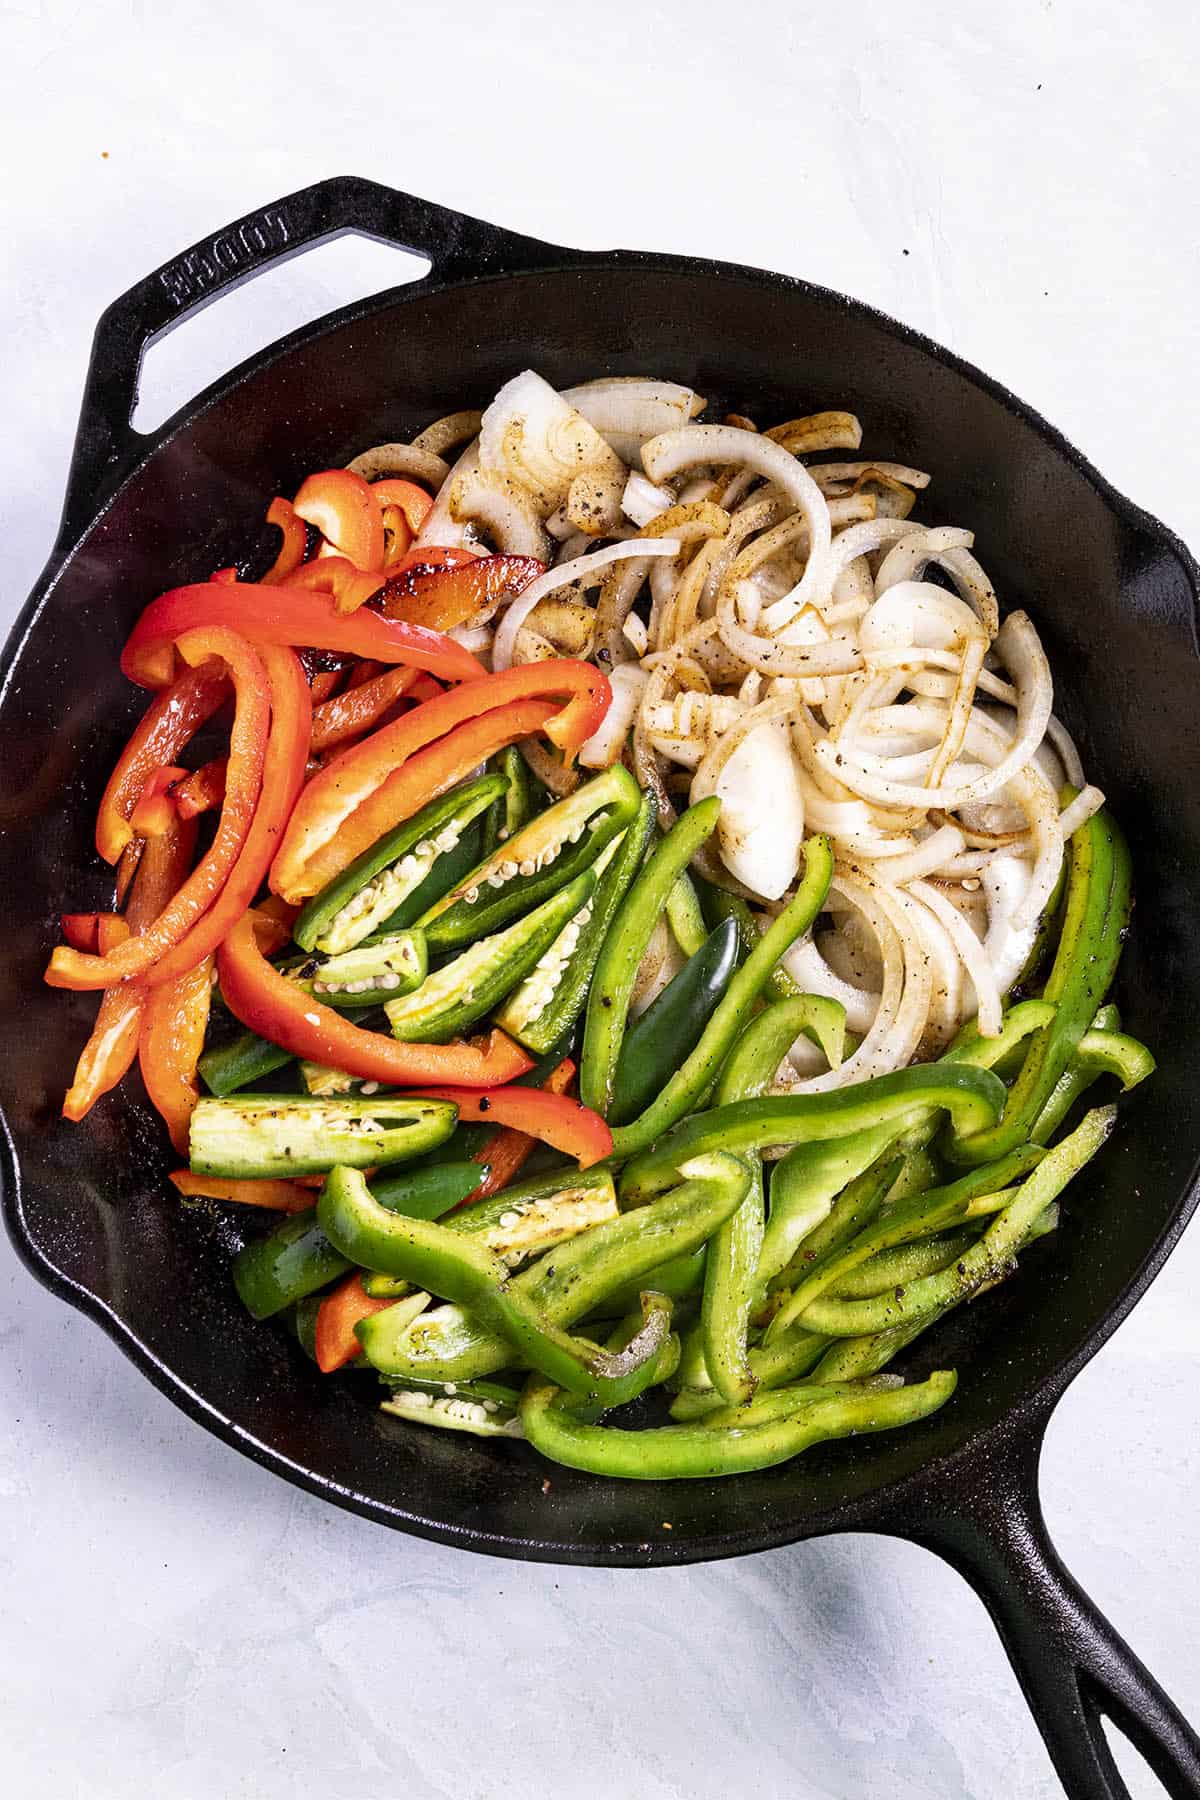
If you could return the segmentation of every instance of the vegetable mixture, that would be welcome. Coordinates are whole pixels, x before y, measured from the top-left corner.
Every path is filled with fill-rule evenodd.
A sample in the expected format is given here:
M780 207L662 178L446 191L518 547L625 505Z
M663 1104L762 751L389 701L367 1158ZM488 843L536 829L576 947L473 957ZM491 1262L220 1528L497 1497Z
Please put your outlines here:
M713 1477L779 1464L821 1441L913 1423L951 1399L954 1371L908 1381L891 1366L920 1333L1012 1272L1022 1251L1056 1228L1060 1195L1114 1128L1116 1106L1080 1104L1102 1077L1129 1091L1155 1066L1107 999L1130 916L1130 864L1123 837L1054 711L1050 669L1029 616L1001 612L967 531L909 517L930 476L890 461L820 459L860 452L859 421L830 411L760 429L740 414L706 423L704 399L671 381L611 377L561 393L526 370L480 413L462 412L309 478L266 512L280 539L270 568L230 567L152 601L124 646L122 670L153 696L102 794L95 845L116 876L112 911L65 914L46 980L101 999L62 1111L78 1121L135 1063L183 1166L170 1178L184 1198L283 1215L235 1255L231 1280L254 1319L286 1321L322 1374L351 1371L384 1383L386 1412L427 1427L526 1440L550 1460L631 1480Z

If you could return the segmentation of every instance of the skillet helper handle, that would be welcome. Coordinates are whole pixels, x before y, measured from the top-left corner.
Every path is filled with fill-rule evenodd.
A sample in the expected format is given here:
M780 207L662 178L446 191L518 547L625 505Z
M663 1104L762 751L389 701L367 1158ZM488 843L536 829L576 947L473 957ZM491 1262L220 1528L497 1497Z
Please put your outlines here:
M152 440L131 425L143 355L154 340L221 295L275 263L286 260L319 243L354 231L423 255L430 260L429 284L563 263L573 254L357 176L339 176L319 182L252 212L186 250L131 287L103 313L94 338L64 506L60 541L77 536L103 499L146 453Z
M1037 1470L1044 1422L1002 1446L999 1454L963 1478L949 1478L944 1491L945 1506L909 1534L956 1566L980 1595L996 1625L1069 1800L1132 1800L1104 1735L1102 1717L1106 1715L1137 1748L1173 1800L1200 1800L1200 1737L1151 1674L1067 1570L1046 1531L1037 1490Z

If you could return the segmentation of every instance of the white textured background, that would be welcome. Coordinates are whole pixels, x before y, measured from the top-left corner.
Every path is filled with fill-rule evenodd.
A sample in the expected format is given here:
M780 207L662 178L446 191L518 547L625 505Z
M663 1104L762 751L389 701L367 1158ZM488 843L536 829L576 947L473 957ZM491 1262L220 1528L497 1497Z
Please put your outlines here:
M555 241L705 253L806 275L871 301L971 357L1059 423L1117 485L1200 545L1193 425L1200 403L1198 54L1190 9L1174 0L1101 7L1062 0L817 7L781 0L439 6L0 0L1 299L6 408L0 439L6 623L37 574L56 524L90 333L102 306L158 262L252 207L331 172L366 174ZM0 1792L56 1800L275 1800L330 1792L360 1800L487 1800L512 1793L572 1800L1049 1800L1060 1791L983 1611L953 1573L907 1545L854 1537L677 1573L606 1573L502 1565L396 1537L299 1494L210 1439L153 1392L97 1330L37 1289L0 1242ZM1200 1716L1197 1231L1132 1319L1074 1387L1052 1425L1043 1475L1047 1516L1067 1561L1188 1711ZM160 417L226 366L303 319L395 279L394 256L347 242L288 268L193 322L150 359L144 401ZM1127 1758L1138 1799L1159 1789Z

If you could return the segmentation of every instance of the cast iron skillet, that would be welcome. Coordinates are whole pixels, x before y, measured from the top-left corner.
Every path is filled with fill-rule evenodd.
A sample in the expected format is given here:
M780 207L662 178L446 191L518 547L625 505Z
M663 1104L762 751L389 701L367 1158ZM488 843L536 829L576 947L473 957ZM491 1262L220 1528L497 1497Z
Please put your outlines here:
M159 1388L207 1428L298 1485L392 1527L495 1555L635 1567L737 1555L847 1528L898 1534L943 1554L969 1579L991 1610L1070 1796L1126 1795L1100 1725L1103 1711L1130 1735L1174 1796L1200 1796L1200 1739L1062 1566L1042 1525L1035 1476L1044 1429L1056 1399L1154 1278L1195 1206L1200 1119L1192 1088L1200 1051L1200 944L1191 921L1200 873L1200 754L1194 734L1197 565L1165 528L1115 493L1058 433L998 385L926 339L859 304L807 283L720 263L640 253L583 254L515 235L359 179L320 183L249 216L149 276L107 310L98 328L58 543L8 643L0 708L0 891L6 926L0 1053L5 1218L18 1250L39 1280L98 1321ZM961 1387L946 1410L911 1430L813 1451L792 1465L722 1483L618 1484L548 1468L522 1448L424 1432L380 1415L364 1383L322 1381L280 1333L249 1321L227 1279L237 1224L180 1208L162 1179L168 1163L158 1125L127 1085L74 1128L57 1111L95 1000L47 991L39 980L61 909L111 903L90 839L101 783L144 701L118 674L117 651L138 610L158 592L237 558L258 537L265 499L372 442L409 435L437 414L483 400L525 365L560 385L605 372L666 373L761 419L845 405L866 420L871 451L936 471L932 520L970 523L1004 601L1033 611L1060 681L1060 704L1132 839L1141 895L1119 995L1131 1028L1159 1051L1160 1071L1125 1109L1120 1132L1072 1195L1063 1228L1024 1258L1020 1275L950 1320L912 1356L913 1371L957 1364ZM142 352L159 333L264 265L347 230L417 249L432 261L430 277L339 311L252 359L147 438L129 425Z

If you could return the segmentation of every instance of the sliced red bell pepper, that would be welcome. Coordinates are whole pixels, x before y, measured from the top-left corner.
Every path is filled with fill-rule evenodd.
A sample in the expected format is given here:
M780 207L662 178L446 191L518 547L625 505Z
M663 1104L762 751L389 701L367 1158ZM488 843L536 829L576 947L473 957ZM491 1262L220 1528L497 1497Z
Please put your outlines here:
M314 1336L314 1355L318 1366L324 1374L336 1371L361 1353L361 1346L355 1333L355 1327L359 1321L395 1304L395 1299L370 1297L363 1289L361 1271L354 1271L322 1299L317 1311Z
M84 990L110 986L117 982L142 977L191 930L225 886L253 824L259 798L270 716L269 684L263 659L249 643L232 631L217 628L187 633L178 640L179 653L193 667L208 658L221 656L233 681L237 703L231 733L226 794L213 843L202 861L153 923L107 956L94 958L64 947L54 951L46 976L49 985ZM207 945L182 967L177 964L169 971L174 976L201 959L213 946Z
M172 824L176 811L175 787L189 779L189 771L181 767L168 765L155 771L147 780L129 821L135 835L144 838L162 835Z
M101 857L114 864L135 835L129 820L149 778L163 765L175 763L186 744L229 697L229 685L224 665L215 662L184 670L174 681L168 671L168 686L155 698L127 743L102 795L96 826L96 846ZM174 650L168 645L171 670L174 664Z
M474 1155L473 1160L486 1166L487 1173L463 1204L489 1197L510 1185L531 1154L538 1140L527 1132L506 1126L493 1134ZM565 1057L548 1075L540 1085L541 1091L557 1094L566 1093L576 1072L576 1065L570 1057Z
M219 1199L282 1212L298 1212L310 1209L313 1203L312 1190L295 1182L279 1179L227 1178L200 1175L186 1169L172 1172L169 1178L181 1194L187 1197Z
M385 579L383 570L369 572L361 570L348 559L326 547L316 557L296 570L285 585L292 589L304 589L331 595L336 613L342 615L352 613L377 595Z
M139 864L144 844L143 840L133 837L121 852L118 860L115 881L115 903L117 907L123 906Z
M582 1169L613 1154L612 1132L602 1117L577 1099L562 1094L513 1085L484 1091L421 1086L419 1097L452 1100L459 1109L460 1122L493 1123L515 1128L575 1158Z
M199 1099L197 1065L204 1043L212 996L212 957L207 957L185 973L148 990L143 1008L138 1041L139 1064L148 1097L167 1125L174 1149L182 1156L187 1156L190 1117Z
M118 1084L130 1067L137 1052L145 990L139 985L127 984L109 989L102 995L94 1029L79 1058L72 1085L64 1098L63 1116L77 1123L99 1098ZM186 878L194 850L196 833L195 823L177 821L166 834L145 842L133 882L126 916L99 915L96 947L103 952L113 947L115 926L136 933L154 921Z
M172 679L175 643L181 634L202 627L224 627L239 631L257 644L270 643L372 657L388 665L402 663L429 670L449 681L475 682L485 673L477 659L450 638L362 609L347 616L337 613L330 595L292 585L273 587L247 583L232 587L208 583L175 588L159 597L143 612L122 652L121 667L128 678L146 687L160 687ZM180 745L172 742L145 759L128 805L130 812L150 768L174 758Z
M419 533L433 505L433 500L429 493L414 482L401 477L393 477L379 480L371 485L371 492L382 508L395 507L402 512L410 532L414 535Z
M314 708L311 750L314 754L324 752L350 739L360 737L380 723L400 699L420 678L417 670L400 665L360 685L353 685L344 692Z
M167 951L145 978L151 986L171 981L214 952L223 938L250 905L264 881L303 782L311 728L311 700L300 659L288 648L266 645L258 651L270 683L271 723L263 764L261 790L253 821L229 877L211 907L177 944Z
M354 664L346 678L345 687L347 691L363 685L383 673L386 666L372 659L363 659Z
M535 558L511 555L495 555L476 559L463 566L432 569L414 563L402 571L388 570L389 578L378 597L377 608L389 617L444 632L491 614L502 600L517 597L546 567Z
M404 512L399 506L387 505L381 509L385 536L385 559L382 572L386 575L391 567L403 559L411 546L413 535Z
M299 517L290 501L278 495L272 502L266 514L267 523L277 526L282 534L281 547L274 563L262 578L264 585L279 585L303 562L307 544L307 533L304 521Z
M406 1043L361 1028L278 973L264 957L256 939L256 913L244 914L220 947L218 966L222 994L231 1012L246 1026L298 1057L391 1086L409 1087L428 1082L486 1088L513 1080L531 1066L530 1058L500 1030L494 1030L484 1039L442 1045Z
M345 469L331 469L309 476L302 484L292 505L299 518L316 527L335 550L362 571L376 571L382 568L384 553L384 533L380 499L373 488L360 476Z
M564 749L574 750L595 730L607 709L611 691L606 676L592 665L568 658L513 668L458 687L424 703L339 756L310 782L298 803L272 872L271 887L293 901L308 898L344 869L357 855L443 789L407 765L427 746L452 733L443 758L449 766L459 766L454 750L455 728L495 713L494 730L477 733L474 741L491 741L476 762L500 747L539 730ZM550 697L571 697L562 708L547 705ZM510 735L496 737L502 727Z
M98 950L99 927L102 918L113 919L118 915L108 913L91 912L87 913L65 913L61 915L61 922L65 938L70 945L79 950L94 953Z
M296 903L319 891L380 837L457 783L498 750L543 728L554 710L551 702L528 700L482 714L410 756L359 805L343 807L335 778L349 759L397 728L389 725L364 742L341 753L326 768L315 773L298 802L270 877L271 887ZM434 701L410 711L398 724L414 724L414 737L420 736L419 721Z
M209 761L187 776L174 788L173 797L179 815L185 818L194 817L219 807L224 799L228 758L222 757Z
M389 564L386 572L389 579L393 579L411 570L420 573L430 574L443 569L450 569L462 567L481 558L481 553L463 546L426 546L414 545L402 558Z
M310 679L310 694L314 707L332 696L342 682L343 670L339 669L322 670L313 674Z

